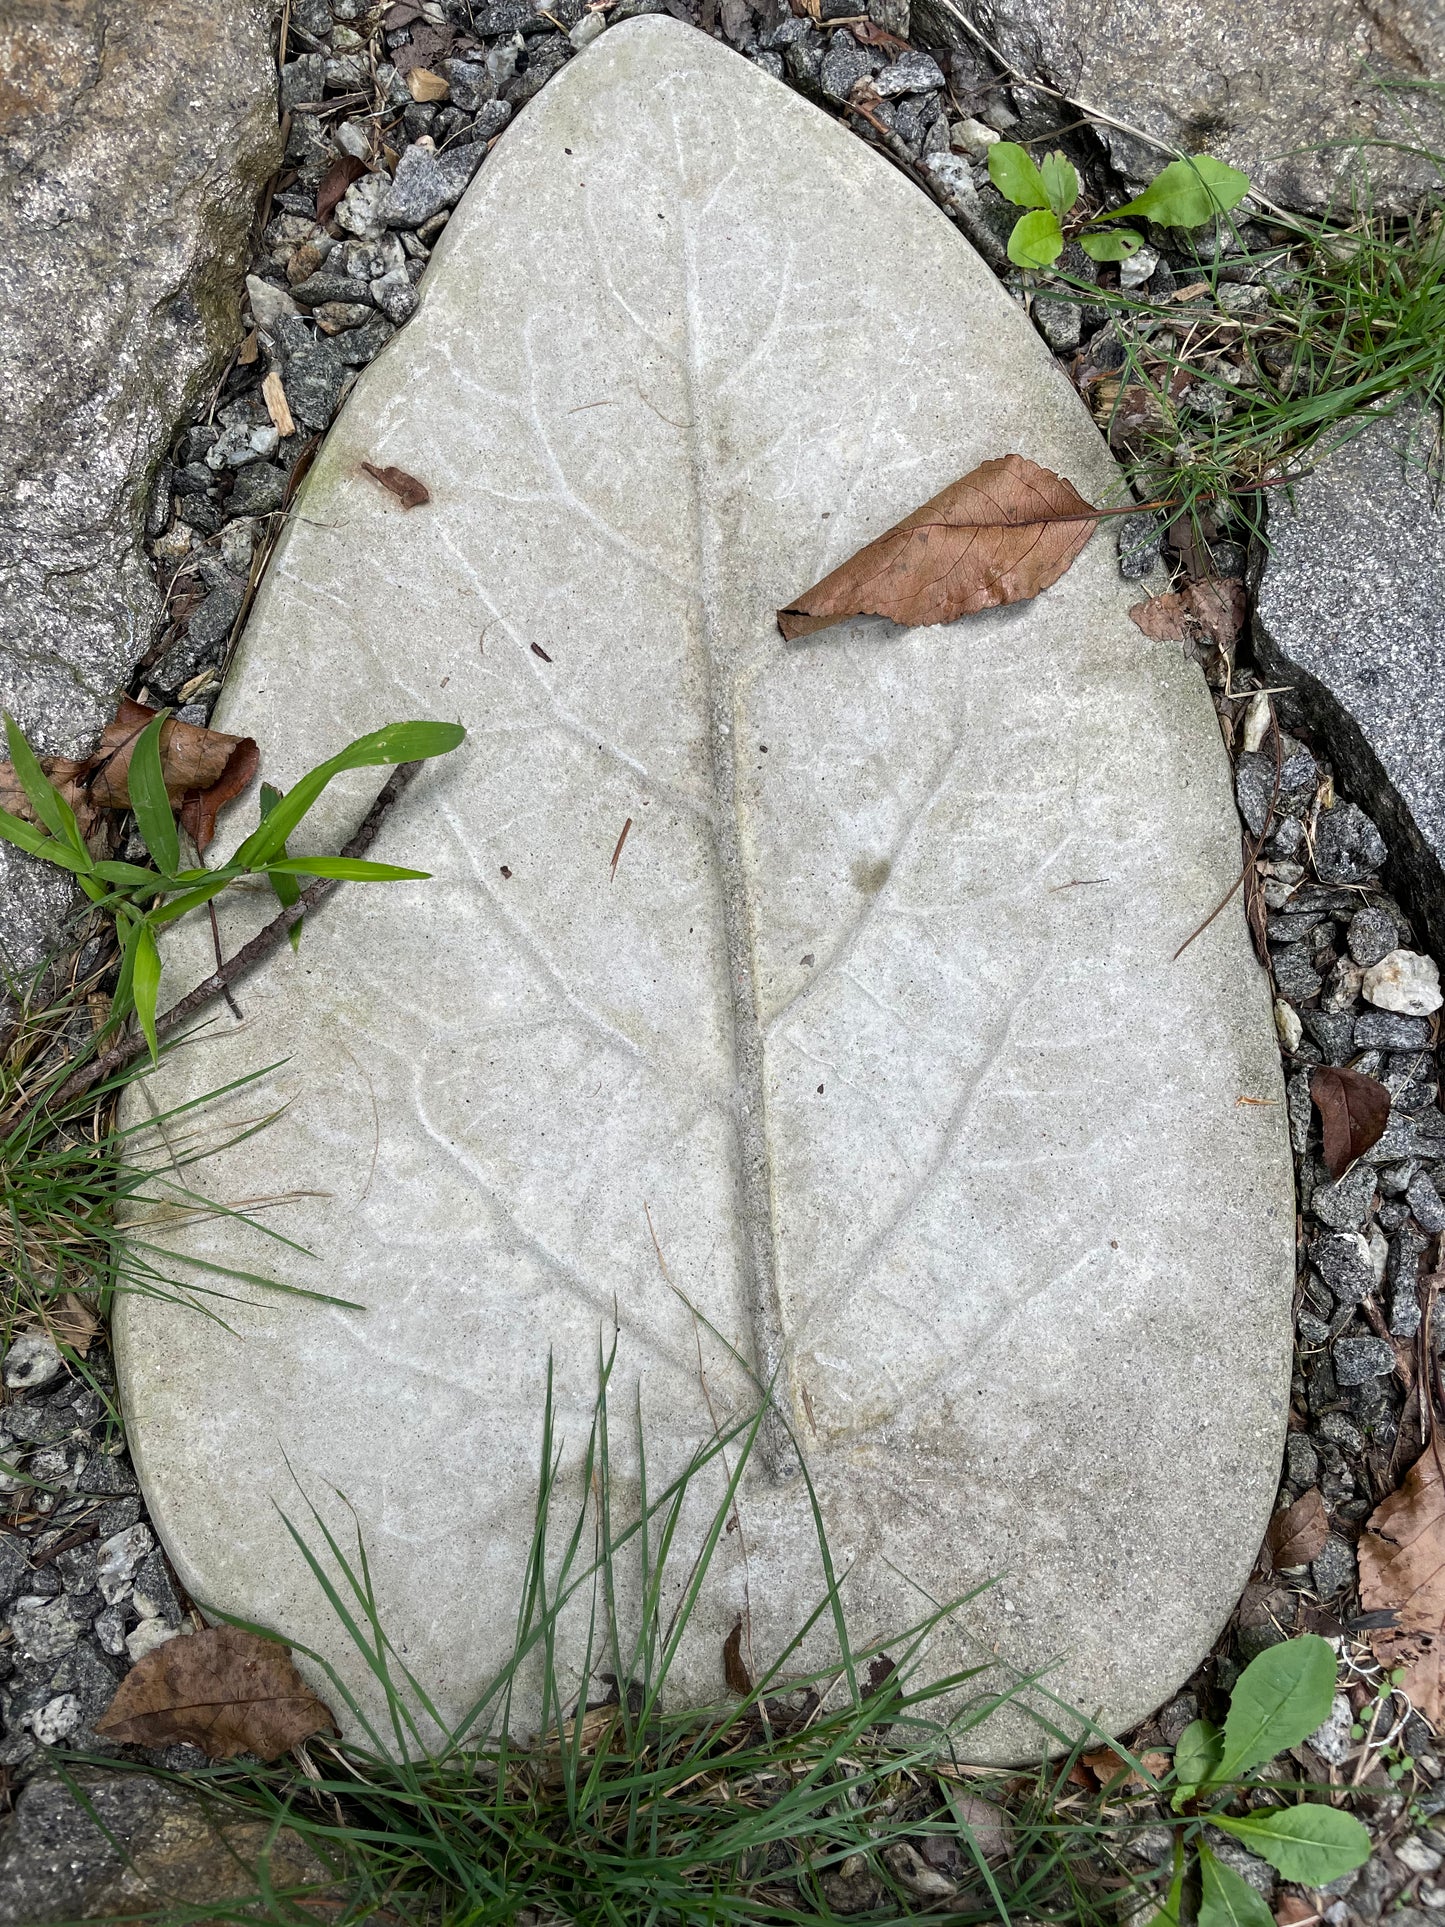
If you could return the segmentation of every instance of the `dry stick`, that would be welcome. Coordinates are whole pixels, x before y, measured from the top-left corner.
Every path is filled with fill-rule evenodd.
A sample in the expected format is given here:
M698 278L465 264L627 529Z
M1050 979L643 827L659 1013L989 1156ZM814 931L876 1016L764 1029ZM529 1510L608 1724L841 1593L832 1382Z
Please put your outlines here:
M336 888L339 878L316 878L291 906L280 913L234 955L156 1020L157 1041L167 1036L230 986L253 970L279 946L297 920L313 911ZM399 765L382 789L362 823L340 854L348 858L360 857L372 845L388 812L405 791L421 767L420 761ZM82 1066L63 1084L50 1103L57 1107L90 1088L94 1083L129 1064L148 1048L144 1036L134 1035L114 1045L92 1064Z

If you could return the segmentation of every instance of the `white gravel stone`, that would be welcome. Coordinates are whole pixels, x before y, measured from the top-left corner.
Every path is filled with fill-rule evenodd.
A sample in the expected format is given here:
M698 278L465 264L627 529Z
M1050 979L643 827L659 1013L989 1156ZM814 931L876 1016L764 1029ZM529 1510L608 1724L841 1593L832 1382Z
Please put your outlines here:
M108 1605L117 1605L130 1596L134 1574L155 1543L150 1531L144 1524L138 1523L102 1542L97 1551L97 1577L100 1590Z
M1426 1875L1437 1872L1445 1861L1445 1855L1431 1846L1418 1834L1412 1834L1400 1841L1393 1843L1392 1850L1396 1858L1413 1874Z
M63 1594L53 1598L26 1595L16 1600L7 1615L14 1639L14 1650L19 1657L44 1661L59 1658L75 1646L83 1628L69 1614L67 1599Z
M28 1726L38 1744L48 1746L59 1745L71 1736L82 1723L82 1710L78 1697L70 1692L54 1698L32 1713L25 1716L21 1724Z
M1362 986L1364 998L1379 1008L1409 1016L1426 1016L1441 1008L1442 1000L1438 967L1433 958L1405 949L1395 949L1366 971Z
M64 1371L63 1357L53 1340L45 1333L22 1334L15 1339L4 1356L3 1378L5 1386L12 1390L37 1390L53 1384Z
M574 48L580 51L589 45L600 36L606 27L606 18L601 12L589 11L582 16L569 31L569 38Z
M391 182L385 173L369 173L358 178L351 186L335 210L335 221L346 231L362 239L378 239L386 230L386 221L382 210L390 192Z
M1274 1019L1280 1040L1286 1050L1292 1052L1298 1049L1303 1035L1301 1019L1293 1007L1282 998L1276 998L1273 1009Z
M246 280L247 297L253 320L258 328L270 332L282 318L298 316L300 309L292 296L286 290L255 275L247 275Z
M125 1650L132 1664L137 1664L151 1652L180 1635L180 1629L169 1627L161 1617L143 1618L125 1640Z
M950 124L950 144L955 150L963 153L974 159L985 159L989 148L1003 138L997 131L975 118L967 117Z
M1308 1743L1320 1759L1329 1765L1339 1766L1344 1764L1352 1749L1351 1731L1354 1721L1353 1709L1347 1696L1341 1692L1334 1697L1329 1718L1308 1738Z
M470 742L417 780L372 850L434 879L349 892L246 984L247 1026L162 1063L158 1103L270 1063L235 1115L291 1108L189 1175L220 1198L291 1195L265 1218L317 1255L304 1260L220 1217L156 1229L184 1250L362 1302L362 1312L258 1293L214 1322L163 1299L126 1295L118 1336L130 1435L153 1514L186 1589L324 1651L362 1696L375 1687L276 1516L355 1504L389 1634L453 1712L508 1654L528 1548L549 1354L566 1482L575 1476L615 1305L614 1477L636 1474L629 1415L640 1396L654 1483L754 1398L747 1378L678 1294L770 1373L809 1459L858 1640L895 1633L924 1605L1004 1575L928 1653L938 1669L981 1658L1050 1666L1049 1688L1121 1729L1169 1696L1208 1649L1250 1569L1273 1498L1286 1414L1295 1209L1276 1038L1237 897L1177 959L1178 946L1236 879L1239 837L1223 746L1198 667L1135 628L1112 544L1099 538L1036 603L912 633L869 618L788 647L773 614L787 599L976 462L1017 449L1103 501L1118 480L1098 431L1023 314L930 199L845 130L725 48L665 17L621 22L550 82L502 138L439 240L408 330L363 376L311 471L246 633L217 721L256 735L279 787L353 736L402 715L459 716ZM775 1653L821 1595L806 1489L757 1462L680 1652L669 1701L714 1700L746 1573L755 1654ZM382 780L368 771L337 785L294 848L339 848ZM205 917L167 946L167 1000L212 966ZM432 501L410 513L360 471L363 459L420 476ZM1038 1729L1015 1717L968 1741L994 1757L1037 1751ZM228 949L266 912L258 896L222 911ZM683 1519L685 1571L712 1487ZM567 1630L559 1662L570 1695L581 1651ZM255 822L238 804L211 860Z

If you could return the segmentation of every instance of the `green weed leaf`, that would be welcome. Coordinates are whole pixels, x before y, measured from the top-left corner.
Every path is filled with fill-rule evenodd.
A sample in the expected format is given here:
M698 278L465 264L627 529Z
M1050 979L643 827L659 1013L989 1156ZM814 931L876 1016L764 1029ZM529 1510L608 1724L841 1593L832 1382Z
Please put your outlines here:
M1167 227L1196 227L1235 207L1250 189L1249 176L1209 156L1201 155L1169 163L1139 197L1112 211L1110 218L1132 215L1141 215Z
M1311 1887L1321 1886L1364 1864L1372 1850L1366 1829L1353 1815L1326 1805L1307 1804L1241 1818L1216 1817L1215 1824L1241 1840L1253 1852L1273 1865L1287 1880Z
M50 782L27 740L10 715L5 713L4 724L11 760L26 797L39 820L56 839L65 844L82 860L86 872L91 866L91 859L70 806ZM67 863L64 867L75 869L76 865Z
M271 871L267 872L274 894L283 908L290 908L300 899L301 887L292 875ZM264 781L260 787L260 814L263 821L282 799L282 792ZM299 924L292 927L291 937L294 952L300 940L296 933L299 928ZM287 853L286 845L282 843L280 854L283 858Z
M1273 1915L1260 1894L1238 1874L1222 1863L1206 1848L1201 1848L1202 1895L1198 1915L1198 1927L1275 1927Z
M1080 244L1087 255L1096 262L1110 262L1128 259L1143 245L1143 236L1129 227L1079 235Z
M1079 196L1079 179L1075 169L1062 152L1054 151L1046 156L1039 170L1039 174L1047 199L1047 206L1061 222Z
M169 711L162 709L146 726L134 746L127 777L130 801L142 839L159 869L167 875L173 875L179 866L179 843L175 820L165 784L160 751L160 733Z
M33 856L42 856L46 854L45 846L53 840L41 827L6 811L0 810L0 836Z
M136 925L136 938L132 970L132 992L136 1012L154 1064L158 1059L156 1024L156 1007L161 974L161 963L153 929L147 921Z
M425 760L451 751L465 739L465 729L459 724L420 721L394 724L354 741L341 753L305 775L267 811L257 829L238 849L235 860L247 869L259 869L280 855L288 838L335 776L350 769Z
M273 860L266 868L273 881L303 875L357 881L383 882L401 880L428 880L432 873L360 859L321 855L309 857L290 857Z
M1336 1659L1328 1641L1317 1635L1306 1635L1269 1647L1249 1664L1235 1686L1224 1727L1222 1755L1210 1778L1212 1782L1234 1779L1306 1738L1330 1716L1336 1681Z
M1000 140L989 147L988 166L990 181L1007 200L1020 207L1042 209L1050 206L1049 195L1038 167L1026 149L1015 143Z
M1201 1785L1212 1777L1221 1756L1223 1739L1219 1728L1209 1721L1201 1718L1192 1722L1181 1734L1175 1748L1174 1771L1179 1790L1176 1801L1190 1796Z
M1023 215L1014 226L1007 245L1008 258L1017 266L1036 269L1051 266L1062 251L1063 237L1058 218L1049 209Z
M1183 1855L1179 1853L1176 1846L1176 1866L1164 1904L1146 1923L1146 1927L1181 1927L1180 1918L1182 1903L1185 1866Z

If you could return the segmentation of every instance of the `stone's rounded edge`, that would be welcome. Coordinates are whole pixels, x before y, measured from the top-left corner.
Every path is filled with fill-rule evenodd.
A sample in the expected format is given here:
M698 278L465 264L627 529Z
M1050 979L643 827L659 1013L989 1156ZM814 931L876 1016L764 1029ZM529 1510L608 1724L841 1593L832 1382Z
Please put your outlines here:
M1234 818L1225 763L1207 696L1195 672L1164 645L1148 644L1127 621L1127 605L1139 592L1118 580L1103 544L1096 541L1076 567L1079 572L1063 590L1074 609L1086 600L1090 614L1109 624L1121 647L1127 644L1133 659L1148 666L1151 681L1165 684L1168 698L1160 703L1181 730L1180 761L1187 761L1183 740L1198 747L1203 769L1215 772L1209 779L1218 795L1211 823L1217 822L1218 830L1201 831L1201 844L1210 846L1201 858L1202 871L1212 878L1217 871L1227 885L1237 860L1230 855ZM789 102L789 111L811 118L811 130L820 133L851 173L865 172L879 200L891 195L913 225L928 219L930 237L947 238L951 272L972 274L980 298L995 304L1002 322L1022 341L1028 341L1042 375L1055 384L1060 406L1055 412L1067 429L1068 445L1086 463L1097 461L1100 475L1106 479L1113 472L1103 445L1062 374L1031 333L1027 321L977 259L944 215L905 182L889 187L894 171L862 150L850 135L801 100L768 93L769 113ZM484 192L489 181L496 196L507 190L506 155L522 153L522 133L531 126L541 147L549 101L558 114L566 108L568 76L560 75L518 121L469 192L472 208L484 211ZM1241 918L1227 915L1199 945L1187 971L1216 967L1220 944L1232 946L1230 969L1249 956ZM1178 1659L1170 1662L1168 1683L1159 1678L1132 1688L1137 1705L1118 1693L1113 1707L1102 1708L1110 1723L1122 1726L1167 1695L1177 1684ZM1264 986L1260 978L1258 1025L1249 1010L1250 993L1241 991L1235 1013L1262 1065L1266 1042L1274 1076L1278 1078L1278 1058L1273 1045ZM1208 1605L1198 1604L1193 1614L1191 1665L1202 1655L1238 1589L1231 1580L1229 1598L1220 1604L1224 1590L1222 1582ZM463 245L468 230L458 211L438 248L433 273L440 273L451 249ZM675 33L689 33L688 45L697 51L699 61L738 62L739 57L700 38L679 26ZM673 22L645 21L630 24L649 30L633 37L664 48L675 31ZM354 421L367 383L374 389L380 367L393 365L406 350L398 346L391 350L391 359L368 372L348 408ZM571 62L579 71L570 84L580 86L587 64L603 56L609 35L581 62ZM420 353L425 342L424 311L407 332L415 352ZM160 1525L168 1546L176 1545L182 1534L173 1529L168 1507L162 1506ZM259 639L272 612L263 615L259 604L250 629ZM339 460L347 447L340 426L331 439ZM278 603L285 597L281 578L272 565ZM745 62L728 70L742 82ZM196 1571L194 1564L182 1558L181 1569L188 1575ZM767 88L769 76L754 74L755 83ZM237 690L246 667L243 660L236 677ZM1240 1578L1247 1569L1248 1558L1241 1556ZM1248 1552L1251 1558L1259 1536L1255 1533ZM319 462L313 474L319 478L326 472ZM156 1471L150 1455L142 1452L146 1464ZM1241 1544L1250 1528L1240 1528ZM610 31L629 34L630 26ZM288 1603L281 1599L277 1610L284 1611ZM403 533L411 524L396 523ZM1019 611L1018 619L1027 620L1027 612ZM1273 1465L1268 1470L1273 1491ZM126 1370L129 1375L132 1363L128 1356Z

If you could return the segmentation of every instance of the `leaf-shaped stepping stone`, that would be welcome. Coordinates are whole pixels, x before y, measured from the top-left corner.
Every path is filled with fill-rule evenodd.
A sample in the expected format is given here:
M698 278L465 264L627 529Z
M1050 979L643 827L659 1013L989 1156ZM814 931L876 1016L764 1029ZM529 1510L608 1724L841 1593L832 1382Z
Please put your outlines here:
M125 1301L120 1344L135 1450L159 1527L193 1593L326 1652L364 1696L368 1678L275 1514L305 1518L293 1479L345 1531L337 1489L357 1508L384 1619L407 1663L453 1712L508 1655L531 1526L548 1358L555 1360L558 1435L580 1450L614 1307L620 1324L612 1444L619 1476L636 1457L626 1418L639 1381L654 1490L749 1392L724 1339L773 1372L814 1473L857 1638L881 1632L996 1576L931 1657L1055 1665L1050 1686L1118 1728L1158 1703L1197 1663L1247 1574L1273 1495L1287 1381L1293 1206L1270 1005L1235 902L1173 960L1238 872L1239 836L1219 735L1196 667L1134 628L1109 541L1099 539L1035 602L917 631L860 618L790 646L773 612L957 476L1012 450L1103 502L1117 478L1091 422L1021 312L937 209L863 144L734 54L665 18L613 27L530 105L484 166L436 247L415 320L361 380L311 472L249 624L217 726L256 737L274 785L392 717L458 717L467 745L420 776L371 853L436 878L343 894L241 992L246 1026L175 1058L156 1081L167 1103L273 1063L229 1114L285 1116L187 1175L223 1201L321 1191L265 1213L309 1258L217 1218L166 1232L178 1249L365 1303L362 1314L260 1294L214 1323L151 1297ZM817 1599L821 1582L803 1485L756 1465L717 1557L671 1697L715 1698L747 1575L755 1668ZM363 772L330 791L305 847L340 848L377 785ZM172 944L168 992L210 968L204 923ZM416 477L430 500L407 510L363 464ZM1028 1748L1019 1719L976 1739L980 1754ZM228 950L255 925L232 908Z

